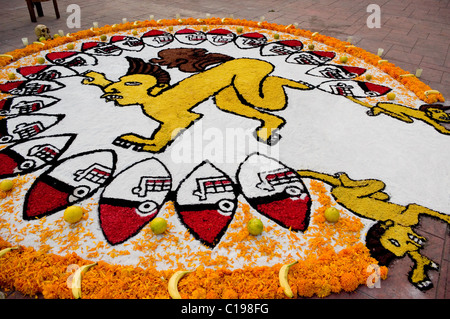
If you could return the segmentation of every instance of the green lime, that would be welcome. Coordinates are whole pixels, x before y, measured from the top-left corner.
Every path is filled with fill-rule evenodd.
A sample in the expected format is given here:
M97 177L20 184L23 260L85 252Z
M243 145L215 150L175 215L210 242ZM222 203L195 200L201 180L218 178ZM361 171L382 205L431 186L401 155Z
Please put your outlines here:
M340 214L338 210L334 207L330 207L326 209L324 213L325 217L325 219L329 222L334 223L338 221L340 217Z
M158 217L157 217L151 221L150 224L151 229L154 234L162 234L167 228L167 222L164 218Z
M256 236L261 234L263 230L264 226L261 220L257 218L251 218L247 224L247 228L250 234Z
M348 57L346 56L341 56L340 58L340 62L345 63L348 61Z

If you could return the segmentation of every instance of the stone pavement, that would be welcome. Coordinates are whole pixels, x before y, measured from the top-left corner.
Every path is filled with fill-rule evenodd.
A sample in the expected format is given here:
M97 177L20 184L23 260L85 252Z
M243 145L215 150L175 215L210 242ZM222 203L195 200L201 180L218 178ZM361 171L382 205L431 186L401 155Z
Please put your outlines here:
M380 47L384 49L383 57L403 69L412 73L418 68L424 69L420 79L432 88L441 92L446 99L450 99L450 0L260 0L256 1L240 0L219 1L215 0L170 1L166 0L58 0L61 19L56 19L51 0L42 4L44 16L37 18L37 23L31 23L25 0L0 0L0 28L2 32L0 36L0 54L22 47L21 38L26 37L34 41L34 28L38 23L47 25L54 34L61 28L66 32L73 32L92 27L92 22L96 21L101 25L119 23L125 17L129 21L149 19L149 15L154 15L155 19L172 18L179 14L183 17L204 17L208 13L215 17L231 17L258 20L263 16L270 22L287 25L297 22L300 28L319 32L345 41L351 35L353 44L375 54ZM407 257L397 259L390 268L389 278L381 283L381 288L360 287L355 293L349 294L344 293L330 298L414 298L423 299L450 298L450 244L449 227L442 222L423 217L422 224L415 230L429 240L422 253L440 264L440 272L430 271L430 277L435 287L425 293L412 287L406 278L413 262ZM65 11L70 4L78 4L81 8L81 29L68 29L67 20L71 12ZM367 19L372 12L367 12L368 4L378 4L381 9L380 28L368 28ZM24 298L19 292L8 292L7 298Z

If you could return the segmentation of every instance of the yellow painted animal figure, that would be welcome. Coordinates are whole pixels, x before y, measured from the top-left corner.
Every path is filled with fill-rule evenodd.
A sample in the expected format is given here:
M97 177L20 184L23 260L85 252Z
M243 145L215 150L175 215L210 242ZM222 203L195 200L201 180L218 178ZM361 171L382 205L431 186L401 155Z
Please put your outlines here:
M413 123L415 119L422 121L434 127L439 132L443 134L450 135L450 114L444 111L450 110L450 107L436 104L423 105L418 109L412 108L395 103L379 102L374 106L362 101L356 99L352 97L347 97L352 101L361 105L369 108L367 114L371 116L376 116L380 114L384 114L392 117L407 123Z
M152 60L170 68L174 67L183 68L192 71L201 71L173 85L169 85L170 75L158 65L148 63L136 58L127 58L130 64L129 72L120 78L118 82L113 82L105 78L103 74L92 72L84 74L87 78L83 80L83 84L100 86L104 93L102 97L109 101L114 101L117 106L140 105L146 115L160 123L159 127L150 138L143 137L129 133L116 139L115 144L126 148L131 147L138 151L161 152L182 130L187 128L202 116L192 110L200 103L213 96L218 108L227 112L249 118L259 120L261 124L256 131L257 140L270 144L276 140L276 133L285 123L284 119L266 112L280 110L286 107L286 98L284 87L304 90L311 89L310 85L279 77L270 75L274 68L270 63L260 60L246 58L236 59L220 54L207 54L205 49L170 49L162 51L161 58ZM206 70L206 66L221 63ZM179 58L181 50L191 50L182 52L183 59Z
M337 202L344 207L361 217L379 221L383 229L383 233L380 238L381 245L397 257L403 257L407 255L415 262L409 278L414 285L423 290L431 288L432 284L426 273L427 269L438 269L437 263L422 255L419 251L427 239L415 233L411 228L418 224L420 215L425 215L434 217L444 221L450 224L450 215L440 213L416 204L411 204L404 206L389 202L389 195L383 192L385 185L382 181L373 179L357 180L352 180L344 173L339 173L334 176L307 170L301 170L297 172L303 177L319 180L331 186L331 193Z

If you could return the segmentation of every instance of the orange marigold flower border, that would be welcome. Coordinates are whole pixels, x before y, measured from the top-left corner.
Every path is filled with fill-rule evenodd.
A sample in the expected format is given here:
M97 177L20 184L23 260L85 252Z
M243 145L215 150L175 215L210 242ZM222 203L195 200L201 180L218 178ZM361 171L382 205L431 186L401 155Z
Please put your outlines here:
M324 248L319 257L311 256L291 267L289 274L289 282L295 297L325 297L332 293L349 292L353 291L360 285L366 284L368 276L367 267L372 264L377 263L363 244L359 244L346 248L337 253L332 248ZM19 248L8 252L8 257L0 261L0 287L7 290L17 290L27 295L34 296L40 294L49 299L69 299L73 297L67 283L72 272L68 271L70 265L82 266L93 262L82 259L74 253L62 256L27 247L19 246ZM201 266L180 281L179 290L183 299L277 299L286 298L278 280L278 273L282 265L279 264L271 267L247 267L233 271L223 268L212 270ZM168 291L168 280L176 270L158 271L152 268L144 269L140 267L113 265L101 261L82 277L83 299L139 299L143 298L166 299L170 298ZM382 265L380 269L380 279L386 279L388 269ZM0 238L0 250L12 246ZM342 266L351 263L355 267L349 270Z

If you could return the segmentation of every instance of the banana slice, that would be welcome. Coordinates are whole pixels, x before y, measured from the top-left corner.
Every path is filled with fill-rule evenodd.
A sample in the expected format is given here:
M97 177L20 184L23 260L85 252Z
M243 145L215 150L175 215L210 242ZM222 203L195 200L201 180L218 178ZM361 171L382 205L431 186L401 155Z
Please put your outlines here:
M288 280L288 274L290 267L297 263L299 261L295 261L295 262L288 264L283 265L280 270L279 273L279 279L280 285L284 290L285 295L290 298L293 298L294 295L289 285Z
M427 95L434 94L440 94L440 92L436 90L428 90L424 92L427 97L429 96Z
M192 271L178 271L174 273L169 280L168 284L168 288L169 294L170 295L172 299L182 299L180 293L179 295L178 287L178 283L181 278Z
M2 257L7 253L12 250L20 248L17 246L14 247L12 247L6 248L0 251L0 257Z
M72 281L72 293L75 299L80 299L81 297L81 283L83 274L84 274L92 267L96 265L97 265L97 261L96 263L85 265L77 269L73 276Z

